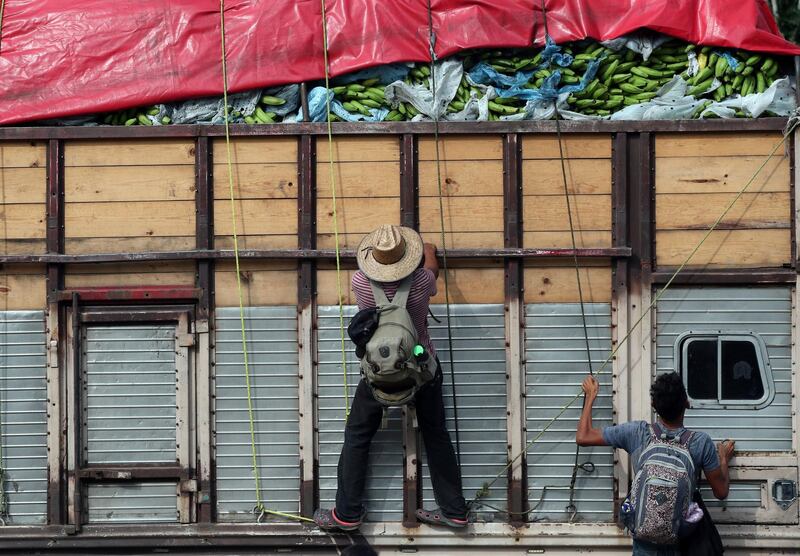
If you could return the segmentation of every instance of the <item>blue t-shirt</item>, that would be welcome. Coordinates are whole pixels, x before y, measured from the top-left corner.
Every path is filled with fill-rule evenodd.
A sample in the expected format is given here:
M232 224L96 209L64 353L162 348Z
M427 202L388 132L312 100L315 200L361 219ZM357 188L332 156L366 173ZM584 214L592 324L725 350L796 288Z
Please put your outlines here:
M647 421L634 421L615 426L605 427L602 434L605 442L612 447L622 449L631 454L648 442L651 435ZM698 431L694 431L689 443L688 448L696 469L702 468L706 475L720 466L718 454L715 446L708 434ZM667 434L679 436L686 428L672 429L667 428L661 424ZM634 468L634 472L639 470Z

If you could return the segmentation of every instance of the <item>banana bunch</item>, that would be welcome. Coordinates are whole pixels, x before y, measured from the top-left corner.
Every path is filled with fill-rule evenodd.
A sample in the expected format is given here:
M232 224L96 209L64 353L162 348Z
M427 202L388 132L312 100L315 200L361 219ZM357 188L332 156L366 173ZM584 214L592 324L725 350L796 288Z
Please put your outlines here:
M102 122L108 125L119 125L130 126L139 125L150 126L154 125L152 121L148 116L155 116L159 114L159 108L155 106L147 108L141 108L129 109L107 114L103 117ZM171 119L166 115L160 119L162 125L167 125L171 123Z
M244 116L244 122L248 124L265 124L276 123L276 113L269 110L269 107L274 106L281 106L286 103L286 100L279 97L264 95L260 100L260 104L263 104L267 108L262 108L262 106L257 105L252 115ZM234 117L241 117L241 114L234 111L231 115Z
M778 77L780 68L777 60L770 56L742 51L727 51L726 55L710 47L701 47L697 54L699 69L698 73L689 79L691 86L689 93L697 97L709 95L717 102L738 95L744 96L754 93L763 93ZM715 79L722 84L715 89L710 90ZM692 45L687 45L687 51L697 49Z

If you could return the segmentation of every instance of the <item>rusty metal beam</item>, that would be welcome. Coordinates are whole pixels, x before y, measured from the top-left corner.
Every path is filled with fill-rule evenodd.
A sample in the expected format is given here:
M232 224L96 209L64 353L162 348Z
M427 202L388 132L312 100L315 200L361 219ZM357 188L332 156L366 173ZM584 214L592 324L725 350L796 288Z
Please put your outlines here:
M419 222L418 206L419 190L418 147L417 137L411 134L405 134L400 137L400 225L418 230Z
M104 287L78 288L63 289L57 293L57 301L67 301L71 299L73 292L79 293L81 302L107 302L130 301L169 301L195 299L200 299L203 293L201 289L189 286L141 286L126 288Z
M507 394L507 444L509 461L524 451L525 443L525 414L523 349L524 343L523 264L519 258L505 257L504 264L505 338ZM522 218L522 137L511 132L503 137L503 184L504 206L504 249L517 250L522 248L523 233ZM526 521L523 514L528 508L526 458L524 454L508 471L507 484L507 501L511 524L521 527Z
M298 328L298 366L300 453L301 482L300 487L300 513L310 518L318 505L318 492L317 475L318 463L315 434L316 426L315 408L316 312L316 261L310 258L300 260L298 268L297 324ZM312 250L316 248L316 138L306 135L300 137L298 152L298 245L300 249Z
M81 264L197 260L229 260L234 258L234 252L230 250L198 250L132 253L110 253L79 255L51 254L39 255L0 255L0 264ZM524 248L448 249L448 257L454 259L471 259L512 257L513 258L553 258L572 257L575 252L579 258L602 258L629 257L632 251L626 247L613 247L611 248L579 248L574 251L570 248ZM264 250L246 249L238 251L240 259L304 259L331 260L335 259L335 249L278 249ZM356 257L353 249L340 251L341 260L352 261Z
M762 269L753 268L749 269L712 270L700 271L681 271L672 282L673 285L709 284L726 285L731 284L754 285L785 284L794 284L797 279L797 273L794 269L778 268L770 268ZM667 268L662 268L651 274L653 285L664 285L672 278L674 271Z
M57 294L64 286L64 264L47 264L46 271L46 287L48 306L48 404L48 457L47 520L49 525L59 525L64 523L64 478L63 474L64 462L62 458L64 451L61 423L64 418L60 373L58 373L60 347L66 335L63 324L63 312L56 300ZM64 143L60 140L49 140L47 148L46 171L47 184L46 197L46 249L48 254L63 254L65 249L64 216Z
M79 470L78 475L82 480L103 481L130 481L153 480L166 480L170 479L181 480L186 478L184 470L180 465L148 465L141 464L137 465L92 465L86 466Z
M221 137L225 135L224 125L172 125L151 127L141 126L48 127L0 127L0 140L152 138L190 138L202 136ZM624 132L633 133L656 132L730 132L753 131L781 131L786 124L787 118L761 118L757 119L650 121L561 121L562 133L585 133L594 132L609 133ZM439 122L439 131L443 134L555 133L555 121L527 121L513 122ZM434 124L430 122L358 122L332 124L333 133L337 135L392 134L405 134L426 135L434 133ZM231 136L322 135L327 134L327 125L323 123L300 122L285 124L259 125L234 124L229 127Z

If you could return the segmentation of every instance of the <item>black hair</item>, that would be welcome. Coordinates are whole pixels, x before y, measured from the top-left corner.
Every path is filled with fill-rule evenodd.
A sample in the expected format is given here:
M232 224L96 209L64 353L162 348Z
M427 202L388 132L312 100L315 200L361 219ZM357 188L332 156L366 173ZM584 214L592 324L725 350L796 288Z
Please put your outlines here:
M664 374L660 374L650 388L651 403L657 414L664 420L670 422L676 421L683 413L686 408L688 400L686 391L681 376L675 372Z
M342 556L377 556L377 552L373 548L368 545L364 544L358 544L349 546L341 552Z

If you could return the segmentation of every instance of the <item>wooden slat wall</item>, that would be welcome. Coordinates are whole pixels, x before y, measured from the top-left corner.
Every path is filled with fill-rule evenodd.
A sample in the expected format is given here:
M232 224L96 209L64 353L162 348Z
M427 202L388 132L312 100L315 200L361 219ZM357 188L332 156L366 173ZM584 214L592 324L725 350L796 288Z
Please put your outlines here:
M556 263L543 261L535 263L531 262L525 265L524 274L524 298L526 303L575 303L580 302L574 266L562 261ZM612 280L611 269L607 261L581 261L580 266L580 279L584 303L602 303L611 301L611 290Z
M502 139L498 136L461 136L440 138L439 154L441 162L442 202L445 217L444 224L447 248L487 248L503 246L503 180ZM426 242L441 244L441 222L434 138L422 136L419 141L419 214L420 230Z
M46 167L46 144L42 142L0 142L0 254L39 254L46 251L46 192L47 188Z
M780 133L688 134L658 134L655 141L656 169L656 256L658 265L667 267L681 264L742 187L747 183L781 138ZM791 262L790 162L785 149L780 148L693 258L690 267L751 267L778 266Z
M340 137L333 140L334 181L336 189L336 213L340 248L356 248L364 235L382 224L399 224L400 212L399 192L400 186L399 139L391 137ZM320 138L317 143L317 244L319 248L331 248L335 246L329 145L326 138Z
M43 310L47 307L46 294L46 271L44 266L37 265L33 266L27 265L4 265L0 274L0 311L29 310Z
M70 141L65 144L65 230L67 253L130 252L190 249L194 247L195 204L194 149L192 140L93 140L89 141Z
M577 247L610 247L612 222L611 199L612 177L611 148L611 136L607 134L571 135L561 136L566 163L567 180ZM527 247L572 247L558 143L556 135L526 135L523 139L523 159L522 168L523 190L523 245Z
M65 265L65 288L93 287L128 287L151 286L194 286L195 272L193 262L154 262L121 264L117 263L110 263L86 265Z
M239 249L297 248L297 186L298 182L297 137L282 138L246 138L236 139L231 142L231 157L236 217L236 231L239 238ZM224 140L215 140L213 144L214 152L214 199L215 247L222 249L233 249L233 221L231 213L226 144Z
M242 293L244 306L254 306L297 305L297 265L293 262L240 261L240 272L242 280ZM217 264L215 271L215 301L217 307L238 307L239 303L238 290L234 262L226 261Z

